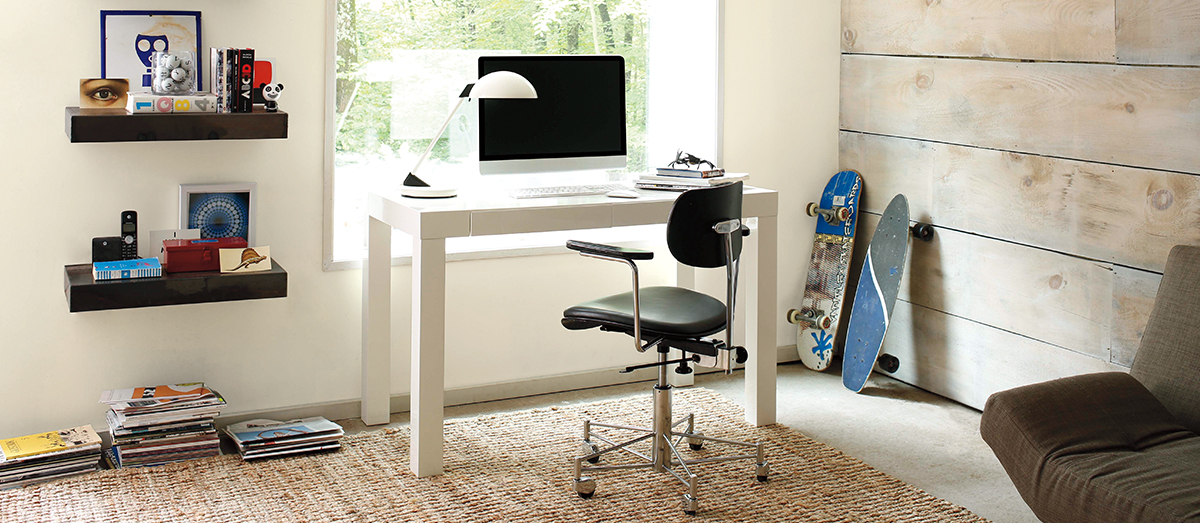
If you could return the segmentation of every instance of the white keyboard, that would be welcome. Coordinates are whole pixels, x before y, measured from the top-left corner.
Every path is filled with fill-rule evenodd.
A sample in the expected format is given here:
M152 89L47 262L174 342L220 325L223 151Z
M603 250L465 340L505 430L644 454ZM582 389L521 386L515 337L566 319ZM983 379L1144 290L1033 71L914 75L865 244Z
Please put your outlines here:
M521 199L527 198L560 197L595 195L602 195L615 190L629 190L630 186L624 184L613 183L609 184L538 187L516 189L510 192L510 197Z

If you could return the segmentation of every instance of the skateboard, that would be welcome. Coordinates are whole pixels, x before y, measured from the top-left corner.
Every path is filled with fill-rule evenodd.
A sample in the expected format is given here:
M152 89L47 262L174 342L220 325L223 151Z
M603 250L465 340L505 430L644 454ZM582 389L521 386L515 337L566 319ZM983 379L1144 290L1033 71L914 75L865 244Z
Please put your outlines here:
M900 362L895 356L880 353L899 290L908 249L909 233L924 241L931 241L934 229L929 224L916 224L910 230L908 203L905 195L901 194L894 197L885 210L870 242L857 285L846 335L842 374L844 386L857 393L861 391L877 361L883 370L892 373L898 370Z
M797 326L797 350L802 363L811 369L821 371L828 367L833 355L835 338L842 310L858 215L858 203L862 182L860 175L853 170L836 173L826 185L820 201L809 203L806 208L806 215L817 217L816 232L801 308L788 310L787 320Z

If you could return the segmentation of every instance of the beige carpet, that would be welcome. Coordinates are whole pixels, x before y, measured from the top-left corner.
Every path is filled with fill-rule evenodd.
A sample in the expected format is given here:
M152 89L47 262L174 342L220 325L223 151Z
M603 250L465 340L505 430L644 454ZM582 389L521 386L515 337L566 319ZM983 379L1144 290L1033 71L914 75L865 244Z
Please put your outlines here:
M760 485L749 462L701 465L700 514L690 518L681 511L682 486L671 477L644 471L599 473L595 497L585 501L573 492L569 457L575 456L583 417L623 424L648 425L650 397L550 408L447 421L446 427L446 475L434 478L417 478L408 472L408 428L367 432L345 438L340 453L245 463L235 456L222 456L150 469L110 470L17 490L0 491L0 521L211 521L215 522L348 521L833 521L978 522L984 519L886 475L837 450L780 425L754 429L744 422L742 408L707 389L688 389L675 393L675 415L696 411L700 430L712 437L766 441L771 480ZM697 454L721 451L710 444Z

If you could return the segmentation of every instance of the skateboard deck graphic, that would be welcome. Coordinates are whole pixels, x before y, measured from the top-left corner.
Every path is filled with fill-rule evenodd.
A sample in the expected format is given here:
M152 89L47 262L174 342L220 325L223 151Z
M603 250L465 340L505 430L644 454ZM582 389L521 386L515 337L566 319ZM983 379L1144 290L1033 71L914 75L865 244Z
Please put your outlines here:
M894 197L886 209L870 242L860 275L849 320L843 358L843 384L852 391L861 392L877 360L897 297L903 273L909 238L908 203L903 194Z
M828 367L833 355L835 338L841 316L858 215L858 203L862 180L857 172L850 170L836 173L826 185L819 202L808 206L807 213L817 217L816 231L805 289L800 308L788 312L788 321L797 325L797 348L800 359L810 369L821 371Z

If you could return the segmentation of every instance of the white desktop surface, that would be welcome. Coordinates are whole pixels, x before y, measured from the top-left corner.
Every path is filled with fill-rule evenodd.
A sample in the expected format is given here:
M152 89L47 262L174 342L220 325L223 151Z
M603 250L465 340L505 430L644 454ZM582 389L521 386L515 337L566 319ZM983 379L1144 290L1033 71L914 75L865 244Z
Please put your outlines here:
M401 197L397 191L371 192L368 197L368 256L363 268L362 347L362 420L370 426L389 422L391 341L390 322L391 232L395 227L413 238L412 300L411 435L411 468L419 477L442 474L445 324L445 238L456 237L601 228L665 223L678 192L637 190L641 197L634 199L597 196L516 199L498 191L463 189L452 199L418 199ZM745 240L741 264L749 293L746 312L746 343L750 356L745 369L747 421L759 426L775 423L777 234L778 192L747 186L744 191L743 216L758 218L758 228ZM679 264L679 286L694 287L694 269ZM623 344L614 344L614 351L628 348Z

